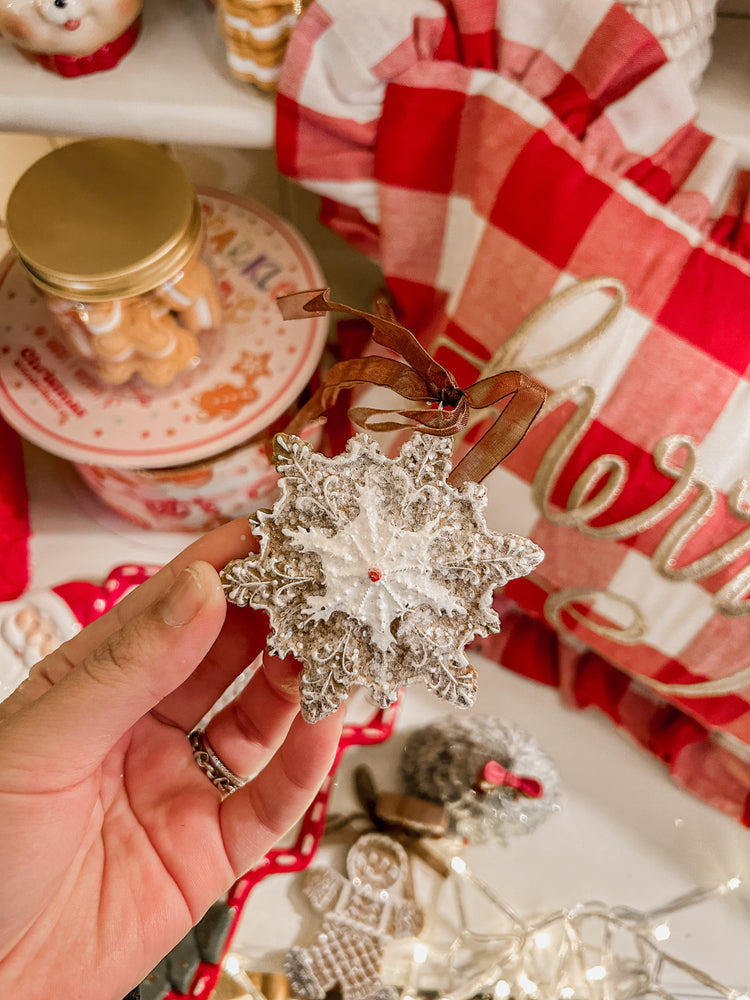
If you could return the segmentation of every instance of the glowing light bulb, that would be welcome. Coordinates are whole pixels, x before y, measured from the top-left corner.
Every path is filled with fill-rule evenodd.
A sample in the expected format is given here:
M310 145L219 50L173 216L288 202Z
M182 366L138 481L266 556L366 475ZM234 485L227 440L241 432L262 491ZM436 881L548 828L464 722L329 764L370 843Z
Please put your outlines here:
M550 934L546 931L539 931L534 936L534 942L537 947L541 949L546 948L550 945L551 941Z
M575 991L573 987L569 986L565 986L560 989L559 993L561 1000L572 1000L575 995Z
M600 981L606 978L607 973L605 968L600 965L596 965L589 968L586 972L586 979L593 982L596 981Z
M742 880L738 877L733 877L728 879L726 884L728 891L734 891L738 889L742 884Z
M511 995L511 988L508 982L501 979L496 984L494 988L494 997L498 1000L505 1000Z
M456 873L460 874L464 874L467 868L466 864L463 859L457 856L454 856L451 861L451 867Z
M672 935L669 926L665 923L661 923L653 928L651 932L653 937L658 941L666 941Z
M413 955L413 959L416 964L422 964L427 960L429 949L424 943L417 942L414 946Z
M527 977L525 973L521 973L518 980L521 990L528 996L533 996L538 990L538 985Z
M233 955L228 955L224 962L224 967L230 975L237 975L240 971L241 966L238 958Z

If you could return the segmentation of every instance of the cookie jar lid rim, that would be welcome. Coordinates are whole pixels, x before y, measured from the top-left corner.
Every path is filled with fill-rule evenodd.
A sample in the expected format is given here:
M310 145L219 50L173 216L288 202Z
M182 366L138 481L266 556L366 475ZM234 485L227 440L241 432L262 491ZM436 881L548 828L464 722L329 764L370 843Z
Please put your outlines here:
M100 138L80 140L54 150L32 164L16 183L7 202L6 228L17 257L30 279L45 293L71 301L104 301L143 294L172 278L183 268L200 244L203 225L198 197L184 170L172 157L155 145L130 139Z

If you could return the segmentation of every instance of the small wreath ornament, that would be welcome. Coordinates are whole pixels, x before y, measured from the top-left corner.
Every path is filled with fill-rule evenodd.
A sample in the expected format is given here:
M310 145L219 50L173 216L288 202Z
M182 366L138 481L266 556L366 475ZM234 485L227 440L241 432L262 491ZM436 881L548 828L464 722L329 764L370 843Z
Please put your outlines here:
M260 541L259 552L230 562L221 573L226 597L231 603L266 610L270 620L269 651L280 656L291 654L304 663L300 679L301 715L313 723L334 712L356 684L368 688L378 706L385 707L397 700L399 689L419 680L442 699L465 708L474 703L477 676L463 649L476 637L499 631L500 621L492 606L493 590L532 571L543 558L543 551L526 537L489 531L482 512L487 502L485 489L471 480L456 488L446 481L451 471L452 439L421 433L411 435L396 458L387 457L366 433L350 438L344 452L332 459L320 454L296 436L279 433L274 440L274 462L280 475L280 496L272 511L260 511L250 516L251 528Z
M443 805L450 818L453 831L474 845L492 840L505 845L511 836L530 833L552 815L560 812L560 779L557 767L541 747L535 737L516 724L498 717L472 714L471 718L447 718L413 731L406 740L400 760L401 775L407 795Z

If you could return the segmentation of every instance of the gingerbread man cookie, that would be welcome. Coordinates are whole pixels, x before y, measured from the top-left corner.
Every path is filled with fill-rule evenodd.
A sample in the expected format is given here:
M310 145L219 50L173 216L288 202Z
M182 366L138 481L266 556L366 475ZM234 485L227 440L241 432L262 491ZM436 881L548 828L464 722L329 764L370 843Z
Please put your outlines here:
M403 886L408 874L408 861L404 847L384 834L371 833L361 836L349 851L346 864L348 879L331 868L309 870L304 891L315 909L325 914L317 943L310 948L294 947L287 954L285 969L295 993L307 1000L322 1000L330 989L338 986L344 1000L384 1000L396 995L380 981L380 968L384 947L391 938L416 936L422 929L423 913L417 902L402 898Z
M140 295L96 302L72 302L52 296L46 296L47 304L73 351L82 358L92 363L103 380L116 386L139 374L150 386L167 386L179 373L193 369L199 362L199 347L196 334L219 326L222 316L219 295L212 273L196 250L181 271L152 291Z
M176 314L180 324L195 334L216 327L221 323L222 312L218 289L213 275L209 267L200 257L200 248L198 248L180 272L170 280L161 284L155 293L161 302Z

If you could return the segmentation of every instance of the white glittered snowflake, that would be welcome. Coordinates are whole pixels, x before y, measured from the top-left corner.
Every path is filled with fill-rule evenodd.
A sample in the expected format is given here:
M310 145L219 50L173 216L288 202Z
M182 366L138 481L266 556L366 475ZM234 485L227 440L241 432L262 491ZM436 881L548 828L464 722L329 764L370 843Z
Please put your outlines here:
M335 710L355 684L368 687L379 706L392 704L401 688L419 679L441 698L466 708L474 702L477 676L463 649L474 638L498 631L501 623L492 607L493 591L514 578L530 573L544 554L529 538L489 531L482 514L486 501L485 489L473 482L454 489L446 480L451 470L452 439L416 433L406 442L397 458L386 457L366 433L351 437L343 454L327 459L297 437L281 434L274 440L274 460L279 473L281 494L272 511L260 511L249 518L261 551L228 563L221 575L228 601L266 610L270 619L269 650L281 656L292 654L304 663L300 679L301 711L307 721L315 722Z

